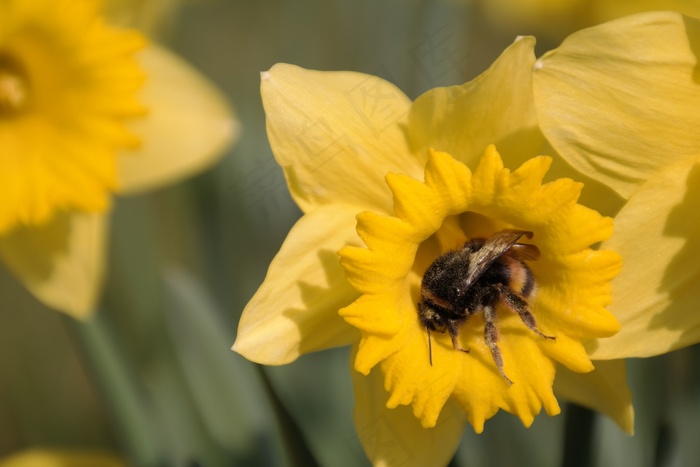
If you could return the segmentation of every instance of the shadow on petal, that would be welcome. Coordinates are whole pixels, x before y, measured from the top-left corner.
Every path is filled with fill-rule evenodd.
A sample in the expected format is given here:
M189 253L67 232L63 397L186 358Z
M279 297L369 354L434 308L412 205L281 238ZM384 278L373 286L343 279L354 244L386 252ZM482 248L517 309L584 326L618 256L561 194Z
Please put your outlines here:
M50 222L40 226L19 226L6 235L0 237L0 257L5 261L9 268L19 276L30 275L38 280L44 280L49 277L54 266L55 257L68 250L69 236L71 228L69 215L62 213L55 216Z
M636 191L616 218L616 232L612 239L603 243L603 248L617 251L624 258L622 271L613 282L613 301L609 308L623 325L620 332L613 337L593 341L586 346L592 359L601 360L635 357L648 357L665 353L700 342L700 315L696 312L700 304L700 294L697 289L700 277L700 217L697 213L700 196L700 158L690 158L656 173Z
M337 314L338 310L354 302L360 295L346 280L340 266L337 253L330 250L318 250L319 261L323 268L326 278L327 287L322 287L301 281L298 283L304 308L290 308L282 311L282 314L297 324L300 335L299 352L303 354L340 346L349 345L359 339L357 331L347 323Z
M697 312L700 296L695 286L700 280L700 216L698 216L698 203L700 199L700 163L696 163L691 169L685 182L686 190L683 200L670 210L663 232L665 236L684 239L683 247L675 254L666 267L661 281L658 287L658 292L668 295L669 302L665 308L650 320L650 329L663 328L677 330L681 332L678 338L678 347L687 345L700 340L700 316Z
M683 17L691 51L697 59L693 72L693 81L700 84L700 29L692 23L697 23L699 21L695 18Z

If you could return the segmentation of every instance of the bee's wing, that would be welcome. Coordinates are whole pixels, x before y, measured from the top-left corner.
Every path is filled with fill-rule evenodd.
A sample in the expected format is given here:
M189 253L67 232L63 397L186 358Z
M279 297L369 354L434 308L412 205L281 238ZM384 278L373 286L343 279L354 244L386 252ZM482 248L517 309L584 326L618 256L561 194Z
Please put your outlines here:
M510 229L504 229L486 240L483 246L471 255L468 273L464 283L467 288L473 284L489 267L496 260L514 246L520 238L524 235L531 239L533 232ZM531 259L535 259L539 258L539 249L533 245L519 244L519 254L521 251L520 247L525 247L525 254L520 255L524 259L530 259L526 256L529 254L537 257Z
M530 244L525 244L517 243L512 245L512 249L520 259L527 260L538 260L541 255L540 251L536 245Z

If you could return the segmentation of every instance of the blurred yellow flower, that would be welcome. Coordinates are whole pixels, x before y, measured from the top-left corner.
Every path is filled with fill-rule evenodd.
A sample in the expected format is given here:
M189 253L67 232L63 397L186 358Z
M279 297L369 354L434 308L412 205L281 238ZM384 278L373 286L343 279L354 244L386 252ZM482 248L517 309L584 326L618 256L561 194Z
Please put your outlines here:
M79 318L91 314L103 270L106 222L112 194L132 192L178 179L211 163L235 134L235 124L224 101L210 85L176 58L155 46L147 46L143 37L134 31L111 27L99 16L98 2L88 1L10 0L0 3L0 127L0 179L4 195L0 208L0 258L42 302Z
M121 467L126 465L122 460L115 456L104 453L85 451L86 452L35 449L20 452L0 460L0 467Z
M674 10L690 16L700 16L700 2L694 0L504 0L469 0L478 6L493 27L506 31L547 36L562 37L576 30L632 14L657 10Z
M626 431L633 432L633 411L622 358L657 354L700 340L700 319L695 312L700 298L688 285L700 275L700 268L678 258L692 237L699 217L684 215L691 207L695 158L700 154L697 65L698 22L674 13L651 13L624 19L574 34L559 48L535 60L533 38L519 39L483 74L465 85L433 89L411 103L396 87L378 78L351 72L316 72L280 64L263 74L262 89L269 138L276 159L284 169L291 194L304 213L271 263L267 277L244 311L233 349L252 361L273 365L288 363L305 353L342 345L353 345L356 428L368 455L375 464L442 465L452 458L467 417L477 430L500 408L516 413L527 426L543 406L550 415L559 411L550 386L557 395L606 413ZM500 376L484 337L484 319L476 314L461 327L459 345L470 350L469 356L455 351L448 335L433 333L434 366L430 366L426 330L417 319L421 274L436 257L475 236L488 236L506 227L535 232L531 241L543 252L540 260L528 262L540 290L529 306L544 334L556 337L556 342L537 335L509 310L498 309L499 344L512 387ZM613 283L613 304L607 307L622 324L622 331L612 338L590 339L614 334L619 324L602 308L610 303L609 281L619 271L618 254L626 264ZM570 179L586 181L580 203L615 218L615 237L610 238L610 220L577 203L580 186ZM554 163L548 173L549 159L535 156L549 152ZM670 320L659 322L660 309ZM688 183L672 183L678 175ZM588 246L602 241L600 250Z

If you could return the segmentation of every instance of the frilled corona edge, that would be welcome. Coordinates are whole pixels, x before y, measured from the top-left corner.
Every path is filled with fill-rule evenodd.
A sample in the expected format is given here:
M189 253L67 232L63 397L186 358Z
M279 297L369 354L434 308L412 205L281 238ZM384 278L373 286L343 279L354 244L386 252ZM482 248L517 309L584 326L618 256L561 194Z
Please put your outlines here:
M501 409L516 414L528 427L543 406L550 416L561 411L551 389L559 362L575 372L588 372L594 368L581 342L592 338L613 336L619 329L618 321L604 308L611 303L611 281L621 268L621 259L615 252L594 250L589 247L612 236L613 220L577 203L583 185L566 178L542 184L552 160L547 157L535 157L513 172L505 168L496 148L489 146L474 172L445 152L430 151L423 182L403 175L390 174L385 178L393 194L394 216L381 216L368 211L357 215L357 232L367 247L344 247L339 253L349 282L363 295L339 314L362 333L354 367L365 375L379 364L389 394L388 408L410 404L424 427L434 426L445 402L452 396L464 409L476 432L482 432L485 421ZM529 329L518 315L506 306L496 306L497 341L511 385L500 375L485 339L483 313L474 314L460 327L459 344L470 353L456 351L447 333L432 333L432 366L426 330L417 319L423 273L436 258L448 251L458 249L470 238L486 238L506 228L532 232L532 238L519 240L533 244L541 251L540 259L528 263L538 289L527 305L541 332L557 339L546 339Z

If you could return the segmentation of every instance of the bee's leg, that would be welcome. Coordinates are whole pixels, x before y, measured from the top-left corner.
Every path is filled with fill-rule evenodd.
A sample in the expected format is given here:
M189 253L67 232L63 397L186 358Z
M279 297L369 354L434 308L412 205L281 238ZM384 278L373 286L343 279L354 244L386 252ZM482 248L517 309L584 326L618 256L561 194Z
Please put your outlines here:
M486 343L490 350L494 361L500 373L510 386L514 383L508 378L503 369L504 365L502 356L497 344L498 337L498 333L495 321L496 315L495 309L493 307L487 306L483 308L483 314L485 325L484 335Z
M509 287L502 285L498 285L500 293L501 291L501 296L509 307L519 315L521 319L528 328L535 333L544 338L556 340L556 336L549 336L542 333L538 328L534 317L528 309L528 304L526 300L521 297L511 289Z
M459 332L459 328L463 321L447 320L447 329L452 341L453 347L455 349L467 353L471 350L461 348L458 341Z

